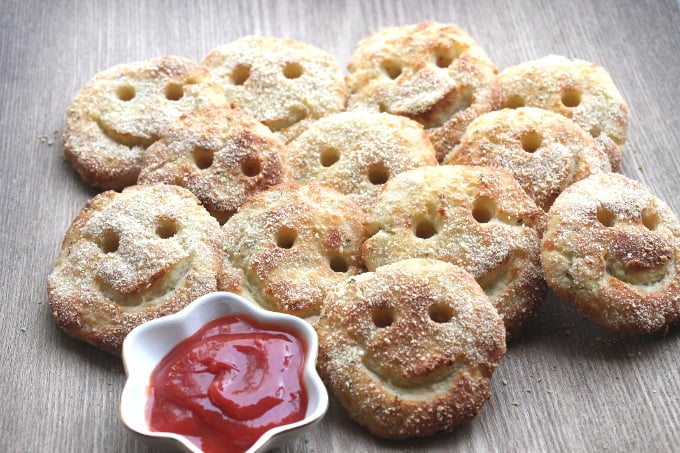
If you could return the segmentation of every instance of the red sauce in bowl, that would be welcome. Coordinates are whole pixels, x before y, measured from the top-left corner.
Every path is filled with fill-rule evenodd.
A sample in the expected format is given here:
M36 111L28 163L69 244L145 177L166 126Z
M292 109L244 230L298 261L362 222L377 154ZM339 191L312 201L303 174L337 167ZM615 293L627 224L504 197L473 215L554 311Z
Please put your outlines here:
M177 345L158 365L151 376L149 403L147 409L147 419L152 430L181 434L206 452L243 452L253 445L263 433L275 427L295 422L304 419L307 406L307 394L302 382L305 348L303 342L292 333L270 326L259 324L244 316L230 315L212 321L197 332Z

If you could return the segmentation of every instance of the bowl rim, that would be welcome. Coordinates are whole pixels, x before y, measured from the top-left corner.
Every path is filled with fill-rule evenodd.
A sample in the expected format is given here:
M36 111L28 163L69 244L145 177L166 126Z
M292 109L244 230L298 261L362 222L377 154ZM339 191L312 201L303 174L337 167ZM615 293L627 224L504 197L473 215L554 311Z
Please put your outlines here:
M119 408L119 417L126 428L144 438L175 441L193 453L203 453L200 448L183 435L170 432L152 431L148 425L145 415L141 416L130 413L139 407L139 386L144 385L143 408L147 408L149 377L159 362L179 343L196 332L209 321L232 314L243 314L266 324L282 326L299 336L305 345L305 358L302 375L303 384L308 393L308 407L304 418L296 422L275 427L263 433L247 452L252 453L260 450L272 443L275 439L300 428L310 427L321 420L327 411L329 402L328 392L316 369L316 364L318 353L318 337L314 328L305 320L290 314L270 311L263 308L237 294L223 291L216 291L201 296L178 312L149 321L133 329L125 338L121 355L126 376L126 381L121 394ZM169 330L174 327L178 334L173 336L171 341L158 345L154 353L159 359L141 362L144 348L137 348L138 342L153 341L158 331ZM315 405L309 405L310 401L315 401Z

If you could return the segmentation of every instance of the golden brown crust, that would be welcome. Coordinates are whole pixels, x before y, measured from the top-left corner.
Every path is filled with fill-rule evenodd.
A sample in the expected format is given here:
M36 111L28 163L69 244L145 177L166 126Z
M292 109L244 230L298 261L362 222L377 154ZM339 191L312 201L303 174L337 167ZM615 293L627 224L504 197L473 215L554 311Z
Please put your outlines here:
M366 213L370 237L361 247L363 259L368 270L374 270L380 266L408 258L435 258L461 266L475 277L503 317L510 338L515 336L543 299L545 288L539 261L540 239L545 223L545 213L529 198L509 172L501 168L441 165L433 167L422 167L399 174L387 183L372 210Z
M609 160L592 137L574 122L563 116L547 110L530 107L523 107L515 109L505 109L481 115L470 124L457 147L445 157L443 163L490 166L506 168L511 171L527 194L535 201L538 206L547 211L557 196L569 185L594 173L610 171Z
M424 22L417 24L382 28L361 40L357 45L348 65L349 73L346 80L349 91L349 109L362 108L406 116L419 122L425 127L437 152L437 157L439 161L457 144L467 125L476 117L497 107L496 67L482 48L462 29L456 25L433 22Z
M277 185L250 198L222 227L225 234L224 249L224 272L220 279L221 289L233 289L266 308L307 318L317 316L327 291L336 283L364 270L360 259L359 247L365 236L363 228L364 212L349 198L329 188L290 182Z
M138 183L176 184L190 189L201 201L208 211L224 223L247 198L257 192L288 179L285 163L286 146L278 140L270 130L249 115L226 106L211 106L183 116L175 123L167 128L161 139L145 151Z
M76 94L68 110L64 138L64 156L86 182L101 189L119 189L136 183L145 149L158 139L164 128L181 115L207 105L219 105L227 103L222 90L210 75L208 69L182 57L167 56L138 62L119 64L97 74Z
M108 191L95 196L76 217L65 235L61 250L53 270L48 279L48 298L55 321L67 334L112 353L119 354L125 337L130 330L146 321L178 311L197 297L215 290L221 265L222 234L219 225L200 204L194 195L181 187L165 185L128 186L122 193Z
M219 46L208 53L203 62L219 80L229 102L264 123L285 143L298 135L314 121L324 116L345 110L347 93L340 67L332 55L317 47L296 40L265 36L246 36L224 45Z
M639 334L668 331L669 326L680 321L680 224L670 208L640 184L619 174L610 173L594 175L573 185L560 195L549 212L547 229L542 242L541 260L547 282L563 298L572 302L596 321L608 328L630 334Z
M505 332L501 318L473 278L461 268L441 261L428 259L409 259L381 267L375 271L346 279L328 293L317 327L320 343L318 365L321 376L352 418L369 429L376 436L394 439L429 435L439 431L448 431L475 416L490 394L490 377L505 353Z
M550 55L540 59L523 63L504 69L498 76L501 107L531 106L550 110L570 118L595 138L609 158L611 167L615 171L619 169L627 133L627 105L615 85L607 71L598 64L556 55Z
M316 122L289 144L289 162L293 178L302 182L325 185L349 196L366 211L371 207L386 181L398 173L421 166L438 164L433 146L419 123L400 116L360 111L352 111L331 115Z

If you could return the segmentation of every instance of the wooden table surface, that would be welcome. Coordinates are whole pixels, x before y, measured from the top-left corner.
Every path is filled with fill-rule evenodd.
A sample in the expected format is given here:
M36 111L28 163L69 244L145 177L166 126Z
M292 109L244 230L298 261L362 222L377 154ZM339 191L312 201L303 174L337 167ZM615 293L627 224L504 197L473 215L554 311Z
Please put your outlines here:
M61 157L65 112L76 91L96 73L115 64L175 53L199 62L211 48L247 34L264 34L303 40L333 53L344 69L356 42L379 27L431 20L459 23L485 48L499 68L554 53L598 62L608 70L629 105L629 133L621 172L646 184L678 214L680 207L680 10L677 0L465 1L312 0L284 1L74 1L3 0L0 6L0 274L1 288L0 383L0 451L151 451L119 423L117 408L125 377L120 359L65 336L53 323L44 288L65 231L83 204L97 192L85 185ZM509 345L507 355L493 378L493 394L478 417L451 433L413 441L391 442L375 439L348 419L335 400L322 423L305 437L287 446L284 451L518 451L680 451L680 328L663 337L625 337L604 331L551 293L521 339Z

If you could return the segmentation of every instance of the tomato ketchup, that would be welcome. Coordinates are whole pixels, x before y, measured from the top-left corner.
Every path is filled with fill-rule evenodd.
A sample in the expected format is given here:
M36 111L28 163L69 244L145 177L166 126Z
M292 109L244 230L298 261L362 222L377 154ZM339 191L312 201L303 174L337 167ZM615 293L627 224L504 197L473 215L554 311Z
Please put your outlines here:
M302 383L305 349L303 342L291 332L258 323L242 315L230 315L212 321L190 337L178 344L158 365L151 376L149 403L147 409L147 419L152 430L182 434L206 452L243 452L253 445L264 432L274 427L295 422L304 418L307 406L307 395Z

